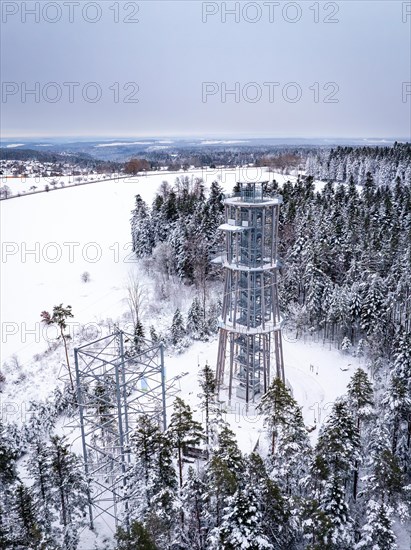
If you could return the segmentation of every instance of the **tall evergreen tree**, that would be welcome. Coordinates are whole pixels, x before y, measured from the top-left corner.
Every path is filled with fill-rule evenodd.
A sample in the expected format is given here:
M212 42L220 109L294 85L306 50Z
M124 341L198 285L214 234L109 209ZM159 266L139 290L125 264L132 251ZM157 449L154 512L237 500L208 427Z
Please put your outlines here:
M180 398L177 397L174 402L173 409L168 430L171 442L177 456L180 487L183 485L183 458L188 448L198 445L204 437L201 424L193 419L191 408Z
M185 333L183 318L181 313L179 309L176 309L173 318L171 328L171 333L172 343L175 345L184 337Z
M200 407L204 414L205 428L205 436L207 445L210 445L210 420L212 416L216 419L220 412L217 400L216 390L217 386L216 380L214 372L208 364L207 362L200 372L199 384L202 391L198 396L200 400Z
M36 511L33 499L28 488L20 482L15 489L14 502L15 500L14 508L15 518L14 533L14 537L20 547L38 550L44 548L43 541L44 543L43 535L41 529L41 522Z
M360 445L359 433L346 401L340 400L335 402L330 415L321 429L315 451L315 470L320 480L325 481L332 477L341 479L343 483L351 480L356 464L361 458L359 451Z
M115 536L117 541L116 550L158 550L158 548L153 541L150 535L144 526L138 521L134 520L131 524L129 532L121 527L118 528Z
M50 503L60 514L60 520L66 535L66 531L71 533L70 537L75 539L77 530L81 524L84 516L87 503L87 484L84 478L80 461L70 450L64 438L57 436L51 437L50 454L51 480L53 491L50 496Z
M222 520L222 523L218 530L218 535L219 543L214 547L218 548L222 547L226 550L236 550L240 548L246 548L250 550L254 550L273 549L274 548L264 533L262 517L259 507L259 503L251 487L246 489L239 489L229 501Z
M392 508L382 502L379 503L371 499L368 504L366 516L367 520L362 529L361 538L355 547L356 550L397 550L396 538L392 528L393 523L392 518Z
M373 388L365 371L359 368L356 371L352 377L347 387L347 391L348 401L359 432L361 444L361 452L363 451L364 445L362 434L362 423L368 421L372 417L373 411ZM354 466L353 491L353 498L356 499L357 495L359 470L357 461Z
M209 526L207 519L206 508L208 504L207 493L207 487L202 473L197 474L190 466L188 473L187 478L184 484L181 501L184 517L183 529L181 535L183 544L185 548L195 550L207 550L207 545L206 541L209 530Z
M264 393L259 408L264 417L264 424L267 430L270 443L270 461L274 476L287 493L300 494L302 489L301 482L308 474L311 450L301 411L291 394L280 379L276 378L265 395Z

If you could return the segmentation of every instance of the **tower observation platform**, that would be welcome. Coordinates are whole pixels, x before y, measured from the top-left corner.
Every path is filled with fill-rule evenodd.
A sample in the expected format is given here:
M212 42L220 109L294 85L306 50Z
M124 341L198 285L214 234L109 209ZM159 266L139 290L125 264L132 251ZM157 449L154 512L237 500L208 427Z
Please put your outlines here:
M279 263L278 252L278 231L279 209L282 202L282 196L269 197L263 195L263 182L239 183L239 193L227 197L224 202L225 212L225 222L218 228L225 232L225 248L221 260L224 271L224 289L222 313L219 323L219 342L217 362L217 382L219 390L223 387L228 387L228 397L231 401L234 389L238 398L245 399L246 403L253 402L268 389L272 375L272 362L275 366L275 375L284 381L284 366L281 333L281 318L279 308L277 287Z

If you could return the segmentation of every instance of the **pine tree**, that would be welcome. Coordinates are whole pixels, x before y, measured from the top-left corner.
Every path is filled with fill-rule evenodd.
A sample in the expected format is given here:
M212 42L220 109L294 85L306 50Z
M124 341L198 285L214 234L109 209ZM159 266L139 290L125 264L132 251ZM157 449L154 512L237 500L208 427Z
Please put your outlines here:
M56 324L60 330L60 334L59 338L61 338L64 344L66 359L66 363L70 379L71 389L74 394L74 384L69 360L67 342L70 337L70 335L64 333L67 327L67 319L73 317L72 310L71 306L69 304L65 309L62 304L53 307L53 311L52 316L48 311L43 311L41 314L42 321L47 325L51 325Z
M372 431L370 443L368 447L367 464L367 469L369 473L366 477L366 483L365 492L369 497L395 502L399 494L401 494L404 482L404 478L399 459L392 453L387 428L381 423Z
M154 326L151 326L150 329L150 338L153 344L157 344L159 342L159 338Z
M376 334L380 334L382 331L382 324L384 309L384 302L386 293L382 279L376 275L370 275L367 282L362 284L362 300L361 323L361 328L365 331L367 335Z
M341 344L341 351L347 353L349 352L352 346L352 344L349 338L348 337L344 337Z
M10 521L10 513L7 506L4 502L0 502L0 547L5 549L12 548L13 542L12 538L12 534L13 528ZM6 494L2 487L2 491L3 501Z
M236 550L240 548L255 550L272 549L274 548L264 533L261 513L259 507L259 503L251 488L239 489L229 501L223 517L221 526L218 531L218 536L222 547L226 550Z
M146 528L138 521L134 520L130 526L129 532L121 527L118 528L115 536L117 543L116 550L158 550L158 548L155 544Z
M288 414L292 407L293 409L294 401L289 391L279 378L275 378L272 383L268 391L262 396L259 410L264 417L264 424L268 432L270 443L270 452L273 456L275 454L277 439L280 429L287 425L289 421Z
M13 482L17 479L16 466L16 461L18 454L16 450L12 446L7 435L5 428L0 418L0 486L8 484Z
M206 363L202 370L200 371L199 384L202 391L198 396L200 400L200 406L205 416L205 438L208 446L210 443L210 416L218 416L219 410L216 392L217 385L215 375L210 366Z
M155 470L157 470L158 466L160 450L162 436L158 424L149 416L146 414L139 416L136 427L131 437L136 458L136 463L133 474L135 480L142 488L145 495L145 505L144 507L146 511L150 509L151 501L153 494L153 486L155 474ZM141 494L141 488L137 496L139 498Z
M233 495L238 487L238 478L236 474L230 470L226 460L221 457L214 454L207 465L206 470L206 484L207 488L206 497L208 502L207 523L210 529L217 527L221 524L224 508L226 507L229 497Z
M182 538L187 548L194 550L206 550L206 541L209 530L206 515L206 507L208 503L207 494L207 487L202 474L198 474L190 467L188 471L187 478L184 484L181 499L184 518Z
M144 343L145 333L144 328L142 322L138 320L135 326L134 331L134 335L133 340L134 350L137 354L141 352Z
M187 332L192 335L194 339L201 339L204 335L204 319L205 315L200 303L199 298L195 297L191 305L187 315Z
M365 524L362 528L361 539L354 548L357 550L397 550L396 538L392 528L393 522L391 518L393 510L390 506L381 502L379 503L371 499L368 504L366 516L367 520Z
M160 547L168 546L171 540L177 524L177 508L176 504L177 496L177 476L173 465L172 456L172 445L167 432L160 436L159 449L156 467L153 471L153 476L151 485L152 489L150 508L146 518L146 526L153 538Z
M51 481L53 488L49 504L51 504L55 510L59 511L62 525L66 534L68 526L70 528L72 539L76 537L76 532L84 513L87 502L88 487L81 470L81 465L79 459L70 451L65 439L58 436L51 437L50 453Z
M152 252L154 245L154 239L152 223L146 203L142 199L140 195L135 196L136 201L135 208L132 212L131 227L133 250L138 258L149 256Z
M34 503L30 492L26 486L19 482L15 490L14 499L15 502L14 507L15 518L14 531L14 538L22 548L31 548L34 550L40 549L42 547L41 543L43 538L40 526L41 524L37 515Z
M354 530L354 526L345 497L344 481L334 474L325 484L319 508L323 513L328 522L325 531L322 536L322 540L318 539L326 547L350 550L353 546L354 540L353 534Z
M177 309L174 314L172 322L171 331L172 343L175 345L184 337L185 333L183 318L181 313L179 309Z
M355 372L350 381L347 387L348 401L361 438L361 424L368 421L371 417L373 413L372 409L373 403L373 388L365 371L359 368ZM357 496L358 480L358 462L356 462L354 466L353 491L353 497L355 501Z
M343 400L335 401L330 415L321 429L315 451L315 468L320 479L327 480L332 477L341 479L343 482L348 481L351 477L355 468L361 457L359 452L360 444L359 431L352 416L347 403Z
M390 429L391 447L394 455L397 451L398 442L401 436L402 430L406 433L411 422L411 394L408 380L400 375L394 370L391 376L388 388L383 398L382 405L386 407L386 412L385 416ZM408 439L408 446L410 449L410 444Z
M395 348L395 356L394 367L392 372L389 386L383 400L383 404L386 408L386 418L391 432L392 452L397 455L398 442L403 440L403 445L405 452L402 459L403 463L404 471L411 475L411 460L410 456L411 452L411 335L406 333L402 333L399 338Z
M301 481L307 476L311 451L307 433L300 409L288 390L280 379L276 378L265 395L262 397L259 409L264 416L264 424L267 430L270 443L270 461L275 477L287 493L301 493Z
M304 545L304 549L311 550L319 550L325 548L334 550L331 544L325 545L324 541L328 541L328 537L332 526L331 518L321 509L317 500L315 499L307 499L304 503L303 518L302 522L303 538L308 543Z
M173 447L177 455L180 487L183 485L183 457L188 448L199 444L203 437L203 431L201 426L198 422L193 420L191 409L182 399L177 397L174 402L173 408L173 412L171 416L168 432Z
M44 531L47 537L52 537L53 533L53 529L52 525L56 518L55 511L51 505L54 491L53 484L53 480L51 464L51 454L50 447L42 439L38 439L32 444L30 455L27 464L27 470L33 482L31 489L31 493L34 505L39 514L42 519L42 523Z
M246 483L254 488L257 502L259 503L262 516L262 523L264 532L268 540L273 544L275 548L289 548L293 547L295 539L292 527L289 522L291 517L297 518L300 513L297 506L292 509L294 503L290 503L284 498L278 485L269 476L263 461L260 455L254 452L249 457L247 463L247 470Z
M236 437L233 431L229 428L227 423L224 423L217 437L217 445L213 452L213 456L220 459L237 478L238 479L244 468L244 464L243 457L239 449Z
M217 435L217 443L212 451L211 458L206 467L205 476L205 482L207 487L206 496L208 504L208 523L210 530L215 527L218 527L221 523L224 510L227 505L229 497L233 496L239 485L241 477L244 472L244 461L238 446L235 435L225 422Z
M12 442L10 441L8 432L6 428L0 420L0 492L1 496L0 501L0 548L13 548L16 541L15 534L16 529L13 506L14 506L14 489L18 479L16 464L16 460L18 456L17 450L13 448Z

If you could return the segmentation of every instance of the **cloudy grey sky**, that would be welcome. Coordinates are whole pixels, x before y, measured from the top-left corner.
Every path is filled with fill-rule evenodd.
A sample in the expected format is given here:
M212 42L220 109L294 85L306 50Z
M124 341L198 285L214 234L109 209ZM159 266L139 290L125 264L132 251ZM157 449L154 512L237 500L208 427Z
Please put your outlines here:
M409 137L411 120L411 63L410 58L411 2L379 1L222 2L182 1L60 1L22 2L2 0L1 62L2 68L1 127L3 137L32 136L175 136L366 137Z

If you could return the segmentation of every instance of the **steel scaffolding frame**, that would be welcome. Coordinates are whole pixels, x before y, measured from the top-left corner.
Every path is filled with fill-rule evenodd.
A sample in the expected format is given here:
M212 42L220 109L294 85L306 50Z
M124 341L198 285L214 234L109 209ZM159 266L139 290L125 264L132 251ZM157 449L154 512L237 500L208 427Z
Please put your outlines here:
M279 263L277 250L279 210L282 200L282 196L268 197L263 196L263 186L266 182L238 183L240 192L226 198L224 202L225 212L225 223L218 228L225 232L225 250L221 258L224 271L224 291L222 313L219 323L219 344L217 362L217 381L219 389L225 385L227 356L229 350L228 394L229 402L232 398L234 381L237 380L236 395L248 403L255 400L257 395L266 392L270 383L272 358L276 362L276 376L285 381L281 331L282 318L280 314L277 288Z
M77 348L74 351L78 410L85 472L89 485L89 516L91 529L97 517L107 514L114 519L116 528L123 519L128 527L128 500L130 496L126 494L126 475L134 461L130 439L140 414L148 414L156 419L162 429L166 429L166 390L163 345L143 340L136 345L134 336L116 328L113 334Z

